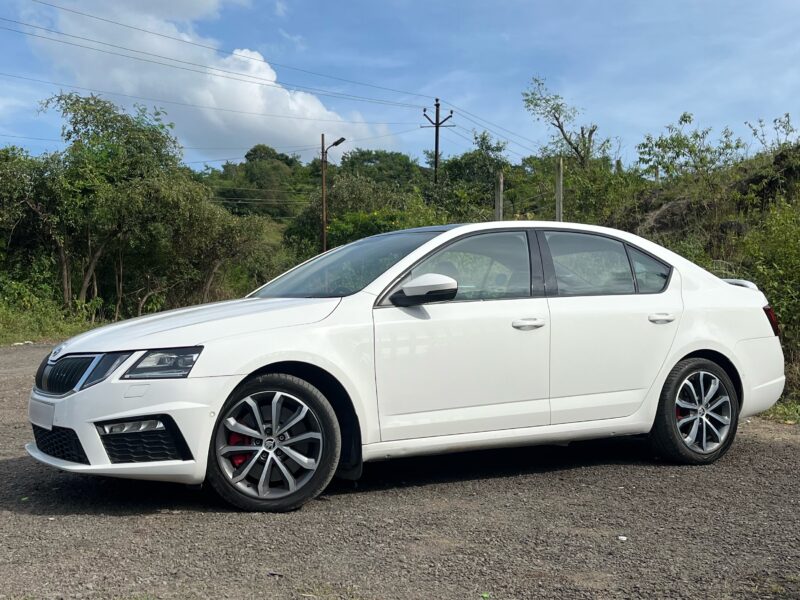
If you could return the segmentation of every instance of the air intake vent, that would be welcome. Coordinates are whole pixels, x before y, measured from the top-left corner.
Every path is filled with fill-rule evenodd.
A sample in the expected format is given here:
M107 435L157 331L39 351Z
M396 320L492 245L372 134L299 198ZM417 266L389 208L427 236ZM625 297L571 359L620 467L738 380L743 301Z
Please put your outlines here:
M85 464L89 464L89 461L75 431L67 428L54 427L51 431L33 424L33 431L37 448L42 452L52 457L71 462Z
M192 455L181 432L172 418L167 415L142 416L139 420L114 421L95 424L109 458L110 462L115 464L124 463L153 462L171 460L192 460Z
M43 392L56 395L64 394L74 389L94 360L95 356L67 356L50 365L46 357L37 372L35 383L37 389Z

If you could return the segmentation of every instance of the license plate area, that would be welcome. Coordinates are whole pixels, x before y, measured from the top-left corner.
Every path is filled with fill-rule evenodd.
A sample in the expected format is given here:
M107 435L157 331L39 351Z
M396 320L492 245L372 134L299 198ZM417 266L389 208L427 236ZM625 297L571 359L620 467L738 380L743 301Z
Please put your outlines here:
M55 405L48 403L39 401L35 399L31 398L29 402L29 421L34 424L48 430L52 430L54 419Z

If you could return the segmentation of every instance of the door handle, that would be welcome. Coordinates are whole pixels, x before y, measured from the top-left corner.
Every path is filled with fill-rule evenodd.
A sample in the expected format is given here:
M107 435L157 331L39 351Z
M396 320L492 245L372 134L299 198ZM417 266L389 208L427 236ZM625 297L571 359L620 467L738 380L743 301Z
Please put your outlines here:
M512 321L512 327L520 330L525 331L537 329L543 327L545 324L545 320L541 318L523 318Z
M653 313L648 316L649 321L655 324L666 324L671 322L675 320L676 316L671 313Z

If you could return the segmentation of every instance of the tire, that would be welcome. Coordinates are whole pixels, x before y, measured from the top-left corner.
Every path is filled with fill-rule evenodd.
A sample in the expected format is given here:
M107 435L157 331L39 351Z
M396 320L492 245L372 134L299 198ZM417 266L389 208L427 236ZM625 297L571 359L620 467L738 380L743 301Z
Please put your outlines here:
M739 399L734 385L727 373L717 364L707 359L693 358L681 361L673 369L665 381L650 438L655 453L660 457L675 463L696 465L709 464L717 460L727 452L734 440L737 429L739 413ZM718 383L712 396L710 392L715 385L714 378ZM709 396L708 400L702 399L703 395Z
M307 381L287 374L269 374L256 377L239 387L223 405L212 433L208 457L207 481L224 500L237 508L248 511L283 512L295 510L321 493L330 482L337 468L341 451L341 435L335 412L323 394ZM276 409L278 426L272 429Z

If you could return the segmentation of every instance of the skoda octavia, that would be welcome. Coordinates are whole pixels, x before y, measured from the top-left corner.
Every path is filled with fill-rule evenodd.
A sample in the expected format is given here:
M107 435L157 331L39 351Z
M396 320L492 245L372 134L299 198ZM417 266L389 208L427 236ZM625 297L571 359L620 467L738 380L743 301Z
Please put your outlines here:
M784 388L784 365L776 318L764 295L749 281L720 279L676 254L632 234L599 227L547 222L497 222L413 229L373 236L329 251L294 268L242 299L159 313L95 329L61 344L41 363L28 405L35 441L25 448L36 460L69 472L211 485L228 502L244 510L291 511L320 493L334 476L358 478L363 462L405 456L648 433L658 456L681 463L708 464L722 456L733 443L739 419L768 409Z

